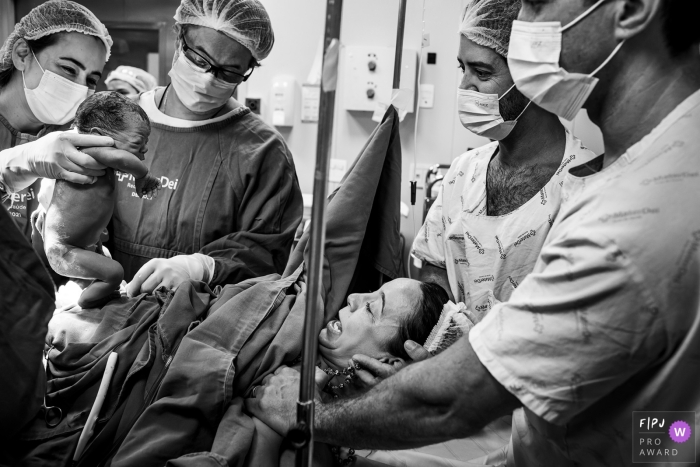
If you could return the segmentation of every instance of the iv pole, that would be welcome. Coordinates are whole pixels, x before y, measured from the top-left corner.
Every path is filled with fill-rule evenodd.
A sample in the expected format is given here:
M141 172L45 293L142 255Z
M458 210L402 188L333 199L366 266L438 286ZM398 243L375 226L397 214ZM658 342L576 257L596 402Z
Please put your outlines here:
M325 90L321 84L321 90L317 139L317 152L314 176L313 201L309 243L310 247L307 281L307 299L305 311L304 338L299 400L297 404L297 425L289 431L288 438L290 443L296 450L296 467L310 467L313 459L313 431L315 386L315 374L317 355L317 320L322 308L321 298L325 236L325 220L327 199L327 185L332 136L335 96L335 90ZM339 39L342 10L342 0L327 0L326 23L324 37L324 51L327 51L332 39ZM324 53L324 65L326 57Z
M328 171L332 136L335 96L335 91L325 91L322 86L320 100L316 166L315 167L310 240L310 253L307 280L307 299L305 313L303 359L301 375L299 400L297 404L297 423L287 435L287 439L296 450L296 467L311 467L313 456L313 431L315 386L315 372L317 356L317 318L323 305L320 300L322 285L322 270L325 241L325 223ZM342 10L342 0L327 0L326 23L324 38L324 51L328 49L332 39L339 39ZM400 0L392 89L399 90L407 0Z
M400 79L402 63L403 39L404 35L407 0L400 0L398 21L397 28L395 55L392 90L398 90L400 86Z

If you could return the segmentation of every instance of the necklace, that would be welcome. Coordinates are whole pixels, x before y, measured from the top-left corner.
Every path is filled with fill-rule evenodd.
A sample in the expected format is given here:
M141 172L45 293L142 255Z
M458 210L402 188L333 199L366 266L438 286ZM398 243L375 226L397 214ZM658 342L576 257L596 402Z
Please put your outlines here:
M331 367L322 369L322 371L333 378L340 376L345 376L344 382L337 385L332 385L330 380L328 384L327 384L326 388L334 393L334 398L338 398L338 395L333 392L336 390L341 390L352 381L355 377L355 373L360 367L356 364L340 370L337 370L330 368Z

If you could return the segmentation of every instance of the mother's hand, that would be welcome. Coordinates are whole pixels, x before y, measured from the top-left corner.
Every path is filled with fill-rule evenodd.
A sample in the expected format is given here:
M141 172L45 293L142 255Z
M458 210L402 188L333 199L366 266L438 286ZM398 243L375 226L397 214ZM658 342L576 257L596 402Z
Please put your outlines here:
M282 365L271 375L266 376L262 381L262 385L251 390L251 396L244 401L247 410L279 434L285 436L291 427L296 424L297 402L299 398L300 376L299 371ZM316 382L315 401L317 405L322 403L320 392L332 377L316 367Z
M114 145L113 139L105 136L79 134L71 131L54 132L42 137L35 141L17 146L0 152L0 176L8 192L17 192L31 185L38 178L61 179L74 183L85 184L94 183L97 177L103 175L105 166L87 154L77 149L77 147L110 147Z

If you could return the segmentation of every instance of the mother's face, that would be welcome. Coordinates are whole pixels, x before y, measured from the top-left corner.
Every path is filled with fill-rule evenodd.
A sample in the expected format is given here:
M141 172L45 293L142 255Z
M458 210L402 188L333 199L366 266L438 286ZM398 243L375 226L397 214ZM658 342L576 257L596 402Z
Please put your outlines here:
M331 321L319 334L319 350L322 356L339 367L348 366L348 361L353 355L362 354L378 359L393 357L388 353L387 342L397 334L401 319L415 311L422 297L420 282L409 279L396 279L385 284L378 290L371 293L349 295L347 306L340 310L338 320Z

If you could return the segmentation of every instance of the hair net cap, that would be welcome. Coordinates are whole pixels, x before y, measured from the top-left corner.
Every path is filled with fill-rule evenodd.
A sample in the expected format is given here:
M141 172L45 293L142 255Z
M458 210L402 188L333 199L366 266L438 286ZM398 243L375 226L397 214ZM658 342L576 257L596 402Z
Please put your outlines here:
M157 81L155 77L149 73L141 69L134 67L121 65L111 72L105 80L105 84L107 84L111 81L116 80L121 80L131 85L139 92L144 92L153 89L157 86Z
M14 45L18 39L33 40L59 32L78 32L97 37L104 43L106 50L106 59L109 59L112 41L107 29L88 8L72 1L62 0L53 0L41 4L33 9L16 24L14 30L9 36L0 50L0 72L12 68L12 52Z
M274 43L274 35L269 15L260 1L256 0L182 0L174 17L178 23L208 27L223 33L241 44L248 49L256 60L260 61L268 56Z
M511 30L513 21L517 19L521 4L521 0L470 0L466 6L459 33L479 45L491 48L501 55L507 58Z

